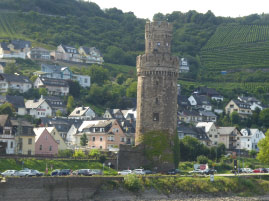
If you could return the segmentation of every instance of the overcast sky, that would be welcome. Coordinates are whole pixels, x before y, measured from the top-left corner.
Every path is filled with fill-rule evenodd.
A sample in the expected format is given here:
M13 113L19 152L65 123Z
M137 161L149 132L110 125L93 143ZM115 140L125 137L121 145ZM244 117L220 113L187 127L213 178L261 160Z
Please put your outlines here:
M153 15L159 12L164 14L171 13L174 11L180 11L185 13L190 10L195 10L201 13L206 13L209 9L217 16L226 16L234 17L245 16L251 14L256 14L269 13L269 0L183 0L121 0L85 0L88 1L94 2L97 4L103 9L116 7L124 12L133 12L137 17L142 18L147 18L152 20Z

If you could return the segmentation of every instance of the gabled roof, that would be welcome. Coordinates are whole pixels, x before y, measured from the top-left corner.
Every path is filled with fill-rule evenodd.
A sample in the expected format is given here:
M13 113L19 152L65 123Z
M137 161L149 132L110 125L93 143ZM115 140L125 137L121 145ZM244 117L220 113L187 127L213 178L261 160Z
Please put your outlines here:
M257 102L255 103L260 102L257 98L253 97L250 97L240 96L239 95L238 100L242 101L246 103L252 103Z
M50 69L51 72L59 74L66 69L71 72L69 68L67 67L55 65L41 64L41 72L43 68L44 67L48 69Z
M14 49L24 49L27 45L30 49L31 45L31 42L30 41L18 40L13 40L12 39L11 44L14 45Z
M30 50L33 51L41 51L45 52L45 51L49 53L49 50L46 49L41 47L34 47Z
M194 95L196 94L192 95L195 100L196 100L198 106L199 105L206 105L204 104L209 105L210 105L210 103L207 96L203 95Z
M190 105L189 101L187 96L182 95L178 95L177 102L178 100L178 105L180 105L185 106Z
M42 82L44 85L51 86L63 87L67 87L69 86L67 81L62 79L58 79L43 77L38 77Z
M210 141L210 140L206 134L203 128L198 128L191 125L186 126L184 125L179 125L178 128L178 133L183 133L187 135L192 135L196 137L198 139L204 141Z
M208 111L204 110L205 111L201 111L200 113L202 116L211 117L217 117L212 111Z
M232 101L240 108L245 109L250 109L250 104L237 100L233 99Z
M0 115L0 125L1 127L5 126L7 122L9 119L9 115Z
M72 117L78 116L76 117L84 116L86 112L91 108L89 107L78 107L74 109L69 116Z
M38 99L40 100L27 100L25 103L25 108L28 109L35 109L39 107L43 102L44 102L48 103L43 99Z
M54 138L54 137L50 135L51 130L50 132L48 129L48 127L37 127L39 128L35 128L33 129L36 136L35 138L35 142L37 142L37 141L43 133L44 132L48 132L48 133L51 137L52 140L57 144L58 144Z
M97 48L93 47L88 47L83 46L79 47L82 48L87 55L91 55L93 51L94 52L95 52L100 55L100 52Z
M204 127L205 129L206 134L208 131L209 133L210 128L215 124L212 122L198 122L196 126L197 127Z
M24 97L22 96L16 96L6 95L5 100L10 103L15 107L13 108L25 108Z
M3 50L7 51L11 50L8 48L8 43L4 42L1 42L0 45Z
M213 88L202 87L198 87L195 91L194 93L196 93L200 95L206 95L211 97L212 96L221 96L219 92L215 91L217 90Z
M21 75L10 74L0 73L0 80L1 78L7 81L8 82L12 82L23 83L27 83L32 84L32 83L28 77Z
M76 54L78 53L78 52L77 48L70 46L61 44L62 48L63 46L64 51L69 53L71 53L67 51L69 50L67 49L71 49L77 51L75 52L71 52Z
M189 116L201 116L200 113L194 110L184 110L178 113L182 114L180 115Z
M222 135L231 135L236 128L237 127L220 127L217 129L219 134Z

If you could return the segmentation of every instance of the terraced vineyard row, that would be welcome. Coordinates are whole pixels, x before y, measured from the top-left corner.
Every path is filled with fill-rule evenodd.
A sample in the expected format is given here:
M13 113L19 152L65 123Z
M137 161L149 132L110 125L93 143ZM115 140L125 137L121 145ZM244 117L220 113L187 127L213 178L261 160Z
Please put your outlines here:
M200 53L202 67L208 71L218 71L229 70L231 71L241 69L262 69L269 68L269 26L265 25L228 25L219 27L214 35L210 38L208 42L203 48Z
M203 50L213 49L223 47L228 47L233 46L236 44L242 44L259 42L264 41L268 41L269 39L269 26L267 25L223 25L218 28L214 34L203 48Z
M17 24L16 19L19 19L13 15L15 14L11 14L1 13L0 16L0 38L8 38L10 39L18 37L20 34L19 35L17 28L16 30Z

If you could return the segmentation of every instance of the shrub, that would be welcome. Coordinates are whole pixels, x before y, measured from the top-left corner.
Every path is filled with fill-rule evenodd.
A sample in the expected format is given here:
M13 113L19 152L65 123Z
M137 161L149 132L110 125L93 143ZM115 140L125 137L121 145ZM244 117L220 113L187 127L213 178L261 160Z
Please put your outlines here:
M133 192L137 192L143 189L143 185L141 180L136 175L132 174L128 175L127 174L124 178L124 186L129 190Z
M85 153L81 150L75 150L74 154L73 155L74 158L86 158L86 157Z
M202 155L201 155L197 157L197 162L200 164L207 164L208 162L208 158L206 156Z
M58 157L72 157L73 155L73 151L68 149L66 150L59 150L58 153Z

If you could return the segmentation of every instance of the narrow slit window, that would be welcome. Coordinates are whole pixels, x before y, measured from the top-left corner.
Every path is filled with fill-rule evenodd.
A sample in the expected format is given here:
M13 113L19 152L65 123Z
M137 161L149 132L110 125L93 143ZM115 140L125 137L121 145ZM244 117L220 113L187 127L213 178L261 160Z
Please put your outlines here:
M159 113L153 113L153 121L159 121Z

